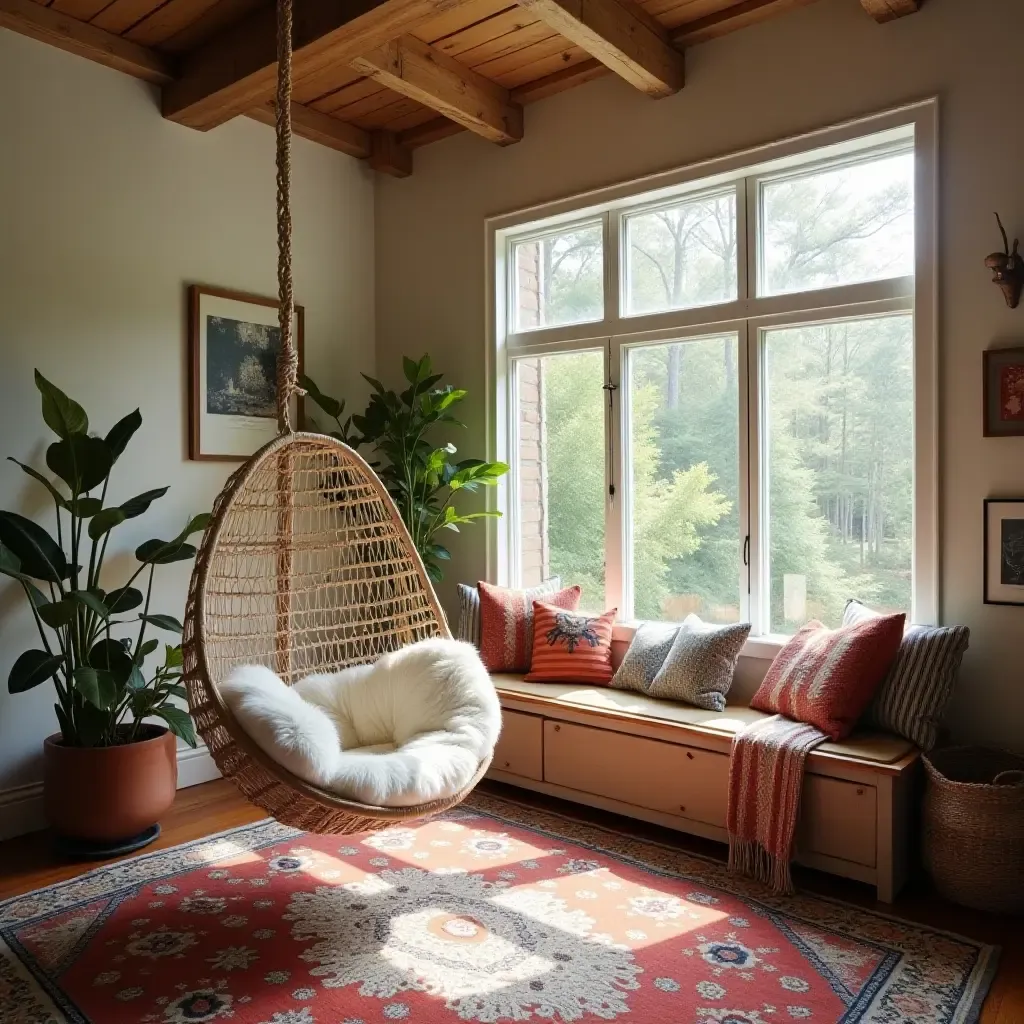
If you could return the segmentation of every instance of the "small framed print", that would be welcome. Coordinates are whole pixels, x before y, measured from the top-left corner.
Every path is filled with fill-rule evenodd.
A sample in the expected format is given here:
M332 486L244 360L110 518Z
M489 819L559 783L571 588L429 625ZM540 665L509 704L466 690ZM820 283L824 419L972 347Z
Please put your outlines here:
M1012 605L1024 605L1024 498L1016 499L986 499L984 503L984 558L984 603L989 604Z
M983 356L984 384L984 436L1024 436L1024 347L986 350Z
M276 366L280 345L278 300L195 285L189 287L189 457L193 460L243 461L277 435L276 388ZM294 336L300 376L304 371L303 308L294 307ZM302 423L301 398L293 399L292 422L297 425Z

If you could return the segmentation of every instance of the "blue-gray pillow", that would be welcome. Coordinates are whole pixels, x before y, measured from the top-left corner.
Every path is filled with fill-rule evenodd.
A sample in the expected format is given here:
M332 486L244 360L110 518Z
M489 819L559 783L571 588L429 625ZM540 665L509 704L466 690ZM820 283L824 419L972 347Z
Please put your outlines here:
M737 659L751 629L750 623L739 623L720 626L703 622L698 616L691 614L679 628L664 663L647 691L649 696L680 701L708 710L725 711L727 693L732 685Z
M639 625L618 669L609 684L613 688L646 693L665 660L679 627L676 623L645 622Z

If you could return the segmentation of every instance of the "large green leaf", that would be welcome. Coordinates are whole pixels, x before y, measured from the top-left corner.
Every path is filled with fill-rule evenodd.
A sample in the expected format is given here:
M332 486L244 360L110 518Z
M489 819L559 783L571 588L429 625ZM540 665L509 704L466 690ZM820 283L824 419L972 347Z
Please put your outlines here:
M104 439L111 452L112 458L115 462L123 452L131 438L141 425L143 421L140 412L137 408L117 422L110 430Z
M194 726L187 712L170 704L165 704L153 709L153 713L164 720L172 733L192 747L197 746Z
M144 599L142 594L138 589L131 587L123 587L110 592L106 597L106 603L111 615L130 611L142 605Z
M8 460L20 467L24 472L40 483L48 490L58 507L67 508L67 502L63 495L61 495L52 482L32 467L25 464L14 458L9 456Z
M45 422L60 438L66 439L73 435L86 433L88 429L88 418L83 408L75 402L49 381L36 368L35 373L35 383L42 396L42 414Z
M161 629L178 633L180 634L183 630L183 626L177 619L172 616L164 614L151 614L139 616L141 619Z
M20 561L9 548L0 542L0 573L17 578L23 579L27 579L21 571L21 565Z
M144 492L125 502L120 505L120 510L124 513L124 517L128 519L137 517L147 511L152 502L165 495L170 487L163 487Z
M27 691L53 677L64 660L60 655L52 655L45 651L37 650L30 650L23 653L15 662L8 679L8 691L13 694Z
M63 552L46 530L30 520L15 513L0 511L0 543L12 552L20 563L20 571L28 576L53 582L58 582L69 576L71 571Z
M75 434L49 446L46 455L47 466L69 486L73 496L85 493L100 485L108 476L113 464L113 455L103 439Z
M89 652L88 659L90 666L107 671L115 682L120 686L126 685L135 666L131 657L123 644L117 640L108 640L104 639L95 644Z
M323 393L311 378L305 375L300 375L298 379L299 384L306 392L308 397L327 414L336 419L340 417L344 411L345 403Z
M65 598L56 602L50 603L38 609L41 620L52 628L57 629L68 624L74 619L76 610L75 602L69 598Z
M177 646L165 645L165 666L170 667L181 666L183 663L183 653L180 645Z
M71 592L71 597L79 603L102 618L107 619L110 614L109 610L103 599L95 593L87 590L76 590Z
M154 638L145 642L136 652L134 658L137 665L142 663L148 655L154 652L160 646L160 641Z
M119 687L113 676L109 671L88 666L79 666L74 672L74 681L76 689L88 703L101 710L108 710L118 703Z
M146 541L136 549L135 556L141 562L148 564L168 564L179 561L193 559L196 554L196 548L192 545L179 541L166 542L158 540Z
M70 504L72 513L80 518L89 518L95 515L101 511L103 507L101 499L97 497L80 496Z
M88 533L91 539L98 540L116 526L122 523L128 518L121 507L104 508L89 521Z

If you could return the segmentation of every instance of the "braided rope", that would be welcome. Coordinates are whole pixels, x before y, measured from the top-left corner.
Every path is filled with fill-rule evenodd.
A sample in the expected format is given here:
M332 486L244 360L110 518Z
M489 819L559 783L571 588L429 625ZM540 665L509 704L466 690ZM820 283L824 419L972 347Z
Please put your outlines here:
M291 160L292 119L291 114L292 90L292 41L293 21L292 0L277 0L277 45L278 67L276 102L276 159L279 318L281 344L277 363L276 382L278 425L281 433L291 433L290 401L293 396L304 393L297 383L298 357L293 338L294 303L292 269Z

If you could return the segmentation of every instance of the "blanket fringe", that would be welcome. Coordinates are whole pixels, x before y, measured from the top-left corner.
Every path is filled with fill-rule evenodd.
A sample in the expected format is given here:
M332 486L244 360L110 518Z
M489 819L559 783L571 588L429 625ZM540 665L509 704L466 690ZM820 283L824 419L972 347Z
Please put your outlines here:
M728 867L730 872L739 873L755 879L771 887L774 892L781 895L791 895L795 893L788 859L775 856L754 840L745 840L730 836Z

